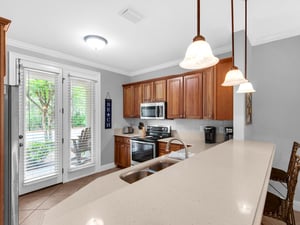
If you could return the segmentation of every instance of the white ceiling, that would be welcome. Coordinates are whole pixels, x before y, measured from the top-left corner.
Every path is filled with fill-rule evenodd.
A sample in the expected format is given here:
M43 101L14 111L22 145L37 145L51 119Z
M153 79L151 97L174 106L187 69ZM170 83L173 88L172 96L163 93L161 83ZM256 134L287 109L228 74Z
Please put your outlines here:
M130 75L134 75L160 68L177 64L183 58L186 48L191 42L196 33L196 0L79 0L51 0L46 1L36 0L1 0L0 16L13 20L8 35L8 44L39 52L46 52L51 55L71 60L120 73ZM300 0L248 0L248 32L251 43L255 45L300 34ZM227 52L231 49L230 0L201 0L201 33L211 45L215 54ZM102 50L97 52L87 47L83 41L83 37L88 34L96 34L105 37L108 41L108 45ZM244 29L244 0L235 0L235 31ZM119 15L121 11L128 7L140 13L144 18L136 24L130 22Z

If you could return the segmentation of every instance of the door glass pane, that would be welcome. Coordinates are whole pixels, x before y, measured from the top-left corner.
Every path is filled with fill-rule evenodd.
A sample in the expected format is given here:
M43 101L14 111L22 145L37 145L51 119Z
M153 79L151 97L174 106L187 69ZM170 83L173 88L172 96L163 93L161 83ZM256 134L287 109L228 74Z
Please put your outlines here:
M58 126L57 121L56 109L57 93L56 89L58 78L55 74L45 73L41 71L30 70L24 69L23 92L21 90L24 110L23 114L24 120L24 169L24 184L46 178L47 177L58 175L58 139L56 130Z
M95 83L93 81L80 79L71 77L70 80L70 96L69 100L70 106L70 168L74 168L88 165L94 163L94 153L93 149L94 143L93 139L94 133L94 109L95 111L94 96L95 89L94 87Z

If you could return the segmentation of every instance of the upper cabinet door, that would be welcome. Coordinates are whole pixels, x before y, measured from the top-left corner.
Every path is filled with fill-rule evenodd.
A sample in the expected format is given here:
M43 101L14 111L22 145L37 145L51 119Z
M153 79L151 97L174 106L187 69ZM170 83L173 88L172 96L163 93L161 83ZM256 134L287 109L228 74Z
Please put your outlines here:
M153 82L153 95L154 101L161 102L165 102L166 100L166 80L158 80Z
M127 118L133 117L133 111L134 93L133 87L132 85L128 85L123 87L123 115L126 119Z
M171 119L178 118L183 118L183 77L182 76L173 78L167 80L167 118Z
M197 73L193 74L184 76L184 117L187 118L196 119L200 119L203 117L202 110L202 73Z
M140 105L142 101L142 86L141 84L137 84L133 86L134 97L133 106L133 117L135 118L139 118L140 116Z
M124 85L123 88L123 117L126 118L139 118L140 116L140 104L142 100L142 88L141 84L135 84L133 85Z
M220 61L216 66L216 83L215 81L216 89L215 97L216 101L215 118L217 120L233 120L233 87L227 87L221 86L225 78L227 72L231 69L232 65L232 58L221 59Z
M215 119L215 115L214 111L216 107L215 104L216 103L215 98L215 78L214 67L210 67L212 68L207 69L204 71L203 72L203 119Z
M142 84L143 101L144 102L152 102L153 100L153 92L152 94L153 90L153 82L147 82Z
M146 82L142 84L143 94L143 102L162 102L166 101L166 80L155 80L157 81Z

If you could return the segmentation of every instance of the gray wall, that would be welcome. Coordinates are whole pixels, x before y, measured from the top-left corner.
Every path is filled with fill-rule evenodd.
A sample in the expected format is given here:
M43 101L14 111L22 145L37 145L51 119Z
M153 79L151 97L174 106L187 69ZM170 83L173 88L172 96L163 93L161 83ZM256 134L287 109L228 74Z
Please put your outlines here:
M106 95L108 92L112 100L112 129L104 129L104 123L102 123L101 134L101 164L103 165L115 162L114 161L114 128L121 128L128 123L123 119L123 97L122 99L123 94L122 83L128 83L129 77L122 75L113 73L106 71L101 71L101 92L102 100L101 98L102 104L101 102L102 108L102 120L103 122L105 117L104 112L104 103Z
M246 134L246 139L269 141L276 144L276 152L273 165L280 168L287 169L289 159L293 141L300 141L300 106L299 102L300 92L300 77L299 70L300 48L300 36L290 38L252 47L249 53L249 64L248 77L252 82L256 91L253 95L253 124L246 126L245 132ZM300 202L300 185L298 185L296 196L296 200Z

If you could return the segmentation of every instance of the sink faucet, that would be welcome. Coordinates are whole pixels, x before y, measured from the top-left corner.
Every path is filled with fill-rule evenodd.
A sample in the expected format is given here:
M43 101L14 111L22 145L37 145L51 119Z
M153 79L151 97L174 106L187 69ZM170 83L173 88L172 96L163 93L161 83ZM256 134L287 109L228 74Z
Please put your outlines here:
M185 153L185 157L187 160L188 156L188 152L186 144L180 139L176 138L174 138L170 139L167 143L166 147L166 151L169 151L170 145L173 141L178 141L184 145Z

